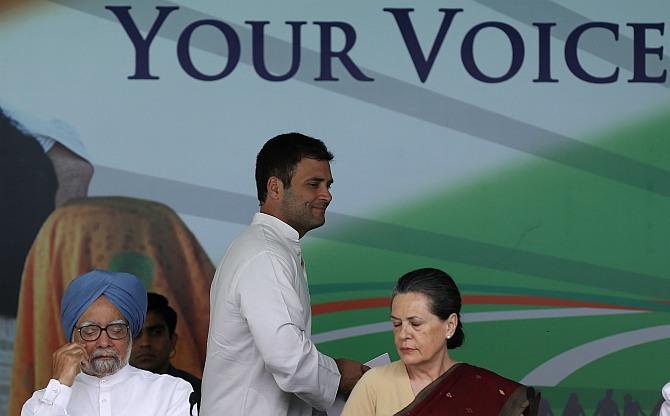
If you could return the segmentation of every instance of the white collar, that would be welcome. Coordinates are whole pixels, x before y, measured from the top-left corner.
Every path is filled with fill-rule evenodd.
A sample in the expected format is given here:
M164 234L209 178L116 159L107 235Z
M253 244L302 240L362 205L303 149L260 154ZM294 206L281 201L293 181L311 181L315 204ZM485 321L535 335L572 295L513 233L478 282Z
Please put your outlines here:
M126 380L131 374L134 367L127 364L114 374L103 377L92 376L84 373L83 372L78 375L78 377L84 384L96 386L111 386L117 384Z
M274 216L260 212L259 212L254 215L252 222L252 225L257 224L267 225L280 233L280 235L294 242L299 244L300 237L298 231L289 225L278 218Z

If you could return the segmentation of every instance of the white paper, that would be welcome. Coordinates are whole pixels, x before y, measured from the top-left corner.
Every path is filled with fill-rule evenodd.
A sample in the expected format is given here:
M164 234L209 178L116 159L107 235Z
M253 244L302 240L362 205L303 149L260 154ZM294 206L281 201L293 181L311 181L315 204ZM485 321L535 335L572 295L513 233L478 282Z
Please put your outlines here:
M389 364L391 363L389 354L388 353L384 353L380 355L365 363L365 365L369 366L370 368L384 365Z
M340 416L346 402L346 398L342 395L337 394L335 401L331 407L327 412L327 416ZM375 367L391 363L389 353L384 353L364 363L370 367Z

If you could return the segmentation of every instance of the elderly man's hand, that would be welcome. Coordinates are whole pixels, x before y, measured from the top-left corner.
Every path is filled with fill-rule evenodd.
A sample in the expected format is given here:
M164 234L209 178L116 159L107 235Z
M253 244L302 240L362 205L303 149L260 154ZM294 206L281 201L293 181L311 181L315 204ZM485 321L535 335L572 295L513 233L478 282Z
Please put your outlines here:
M335 360L339 371L341 375L338 391L338 393L348 396L351 391L357 382L366 371L370 369L370 367L353 360L341 358Z
M73 386L72 385L76 376L81 370L81 362L87 360L88 360L88 354L82 345L75 343L68 343L61 347L52 354L52 377L57 380L62 384L69 386Z

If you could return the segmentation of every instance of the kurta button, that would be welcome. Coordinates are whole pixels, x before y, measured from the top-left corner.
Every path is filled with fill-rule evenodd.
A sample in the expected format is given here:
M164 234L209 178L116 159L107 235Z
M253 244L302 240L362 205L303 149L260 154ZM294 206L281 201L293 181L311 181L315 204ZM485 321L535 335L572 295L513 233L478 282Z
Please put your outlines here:
M471 414L473 414L474 413L472 409L473 408L469 408L469 407L465 409L466 411L466 413Z
M505 394L505 392L501 389L499 389L499 394L504 396Z
M449 392L447 392L446 395L446 397L450 397L449 398L453 397L451 393Z

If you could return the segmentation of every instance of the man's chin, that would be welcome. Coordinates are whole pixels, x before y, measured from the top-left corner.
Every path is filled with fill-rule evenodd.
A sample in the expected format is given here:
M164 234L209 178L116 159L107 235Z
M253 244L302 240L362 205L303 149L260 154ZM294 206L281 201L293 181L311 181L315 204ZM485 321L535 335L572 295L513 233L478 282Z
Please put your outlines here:
M117 357L108 357L105 356L101 357L96 357L87 365L82 367L82 371L86 374L97 377L105 377L114 374L120 370L125 364L120 361Z
M312 223L312 229L314 229L323 226L325 223L325 212L324 215L314 217Z

